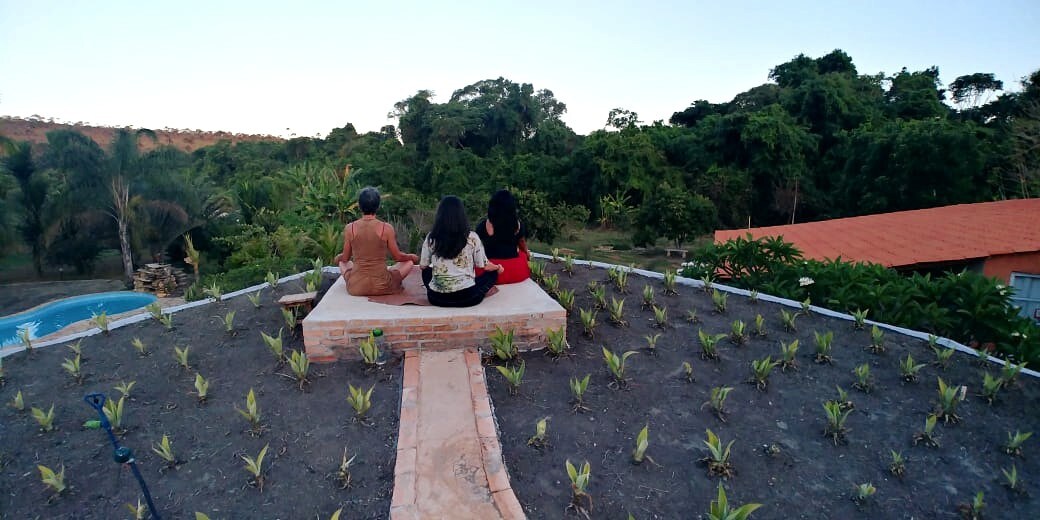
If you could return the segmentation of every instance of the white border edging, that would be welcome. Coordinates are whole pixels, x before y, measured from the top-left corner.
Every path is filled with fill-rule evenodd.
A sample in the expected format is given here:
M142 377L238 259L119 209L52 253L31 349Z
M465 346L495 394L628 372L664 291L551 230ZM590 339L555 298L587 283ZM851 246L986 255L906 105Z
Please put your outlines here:
M645 277L659 280L663 280L663 274L651 271L595 261L589 261L575 259L574 264L579 265L587 265L604 269L619 268ZM880 322L869 320L865 322L899 334L927 341L930 334ZM977 359L978 357L974 349L944 337L938 337L937 344L968 354ZM849 321L855 321L854 316L810 304L810 309L817 314ZM801 309L801 302L788 299L760 293L758 297L761 300L799 309ZM751 291L734 287L713 283L712 287L722 291L747 297ZM691 287L704 288L704 282L695 279L677 276L677 283ZM1022 368L1021 373L1040 378L1040 372L1026 368ZM987 356L988 361L1001 365L1007 365L1005 360L992 356ZM551 260L552 256L539 253L531 252L531 258L547 259Z
M37 343L33 343L33 349L45 347L100 334L102 329L94 327L84 331ZM112 322L109 327L109 331L122 327L151 319L150 313L145 312L119 319ZM162 309L163 314L172 314L176 312L215 303L210 297L200 300ZM222 295L221 301L271 287L267 282L259 284ZM0 359L25 351L24 345L10 345L6 347L0 347ZM284 277L278 280L279 285L283 283L299 279L313 271L313 269ZM323 267L323 273L338 273L338 267Z

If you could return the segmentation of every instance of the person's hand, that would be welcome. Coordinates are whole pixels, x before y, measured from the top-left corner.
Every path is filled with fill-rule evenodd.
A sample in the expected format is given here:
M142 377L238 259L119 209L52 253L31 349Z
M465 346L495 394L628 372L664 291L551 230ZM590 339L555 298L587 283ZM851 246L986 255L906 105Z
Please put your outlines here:
M414 254L410 254L410 259L414 264L418 264L420 262L420 258L418 255Z
M489 262L487 262L484 268L487 271L496 271L500 273L504 272L504 268L502 265Z

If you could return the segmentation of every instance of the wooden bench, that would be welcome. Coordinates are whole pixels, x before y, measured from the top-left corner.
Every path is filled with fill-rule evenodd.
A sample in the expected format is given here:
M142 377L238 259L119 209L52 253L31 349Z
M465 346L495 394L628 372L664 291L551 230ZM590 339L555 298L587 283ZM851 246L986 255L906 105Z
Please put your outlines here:
M668 257L672 256L672 253L676 253L680 255L682 259L685 259L687 254L687 250L683 249L671 249L667 248L665 249L666 253L666 257Z
M299 317L298 309L303 309L305 315L310 312L313 308L314 301L318 292L307 292L282 296L277 302L285 309L293 311Z

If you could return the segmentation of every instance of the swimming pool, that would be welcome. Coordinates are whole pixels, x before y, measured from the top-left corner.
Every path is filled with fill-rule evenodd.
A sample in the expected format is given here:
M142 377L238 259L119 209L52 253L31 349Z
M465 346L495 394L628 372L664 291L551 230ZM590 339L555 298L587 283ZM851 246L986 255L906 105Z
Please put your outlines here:
M51 302L32 310L0 318L0 346L19 344L18 331L24 328L29 329L31 338L39 338L53 333L73 323L90 318L105 311L110 316L143 307L158 299L153 295L128 291L99 293L73 297Z

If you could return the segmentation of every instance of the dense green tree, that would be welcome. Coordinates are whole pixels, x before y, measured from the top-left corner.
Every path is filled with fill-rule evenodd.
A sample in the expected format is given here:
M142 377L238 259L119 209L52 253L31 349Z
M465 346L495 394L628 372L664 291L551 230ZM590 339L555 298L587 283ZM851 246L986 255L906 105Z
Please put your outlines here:
M678 250L690 238L711 232L716 226L717 217L715 205L705 197L692 193L687 190L664 183L644 200L636 214L633 242L637 245L652 244L660 235L670 240Z
M885 94L888 112L892 117L904 119L921 119L943 117L947 115L950 110L942 102L945 97L945 90L941 89L938 68L932 67L923 71L909 72L904 68L898 73L889 78L890 85Z

